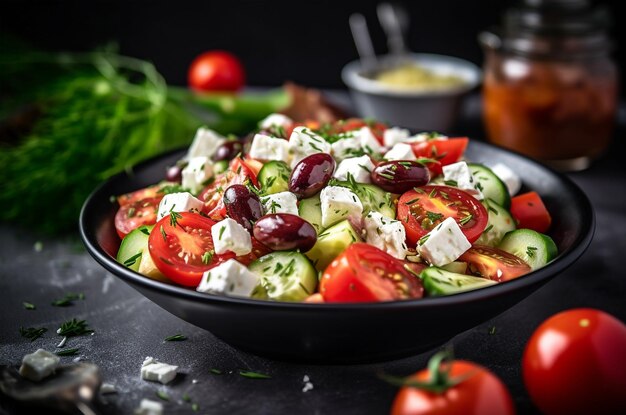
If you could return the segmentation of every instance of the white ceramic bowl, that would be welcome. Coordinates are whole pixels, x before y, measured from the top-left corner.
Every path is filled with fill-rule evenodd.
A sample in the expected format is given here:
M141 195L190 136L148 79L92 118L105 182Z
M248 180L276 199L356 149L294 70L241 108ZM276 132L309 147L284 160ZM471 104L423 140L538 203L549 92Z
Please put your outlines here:
M465 60L449 56L433 54L412 54L408 56L422 67L441 75L455 75L463 79L464 83L447 88L433 89L392 87L365 76L361 67L360 61L352 61L344 67L341 74L343 82L348 86L355 105L360 116L384 121L390 124L420 130L448 132L453 126L458 114L462 98L469 92L481 83L482 73L477 66ZM390 67L391 57L382 55L379 59L380 70Z

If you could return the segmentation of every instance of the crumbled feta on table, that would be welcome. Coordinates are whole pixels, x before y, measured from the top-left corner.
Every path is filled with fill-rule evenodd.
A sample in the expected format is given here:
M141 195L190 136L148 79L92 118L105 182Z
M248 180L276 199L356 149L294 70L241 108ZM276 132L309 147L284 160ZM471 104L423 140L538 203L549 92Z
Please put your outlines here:
M39 349L34 352L23 357L21 366L18 373L23 377L32 381L38 382L54 373L60 361L60 357L43 349Z
M166 385L176 377L178 366L176 366L160 362L156 359L152 357L146 357L142 364L141 371L141 378L145 380L159 382Z
M163 407L162 403L153 400L147 399L142 399L139 407L135 410L134 415L163 415Z

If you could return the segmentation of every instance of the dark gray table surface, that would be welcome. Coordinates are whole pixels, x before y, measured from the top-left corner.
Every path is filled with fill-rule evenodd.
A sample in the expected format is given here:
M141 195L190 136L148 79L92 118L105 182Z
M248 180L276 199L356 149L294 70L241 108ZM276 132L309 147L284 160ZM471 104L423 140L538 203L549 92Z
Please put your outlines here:
M271 360L238 351L206 332L170 315L100 267L83 249L78 237L46 238L8 224L0 224L0 365L17 365L25 354L40 348L54 350L61 338L55 332L61 322L73 318L85 319L96 332L92 335L70 338L66 347L80 348L79 359L99 364L104 381L115 385L119 393L106 396L99 408L103 414L131 413L143 397L158 400L155 394L160 389L171 397L165 404L166 413L193 413L190 405L181 399L187 393L199 406L199 413L227 414L240 413L360 414L388 412L396 390L376 377L381 371L404 376L423 368L433 351L393 362L346 366L322 366L302 365ZM521 379L520 362L524 346L533 330L546 318L559 311L576 307L589 306L605 310L626 322L626 272L623 265L626 248L626 179L624 131L626 115L622 106L619 127L610 151L589 170L568 175L589 195L596 212L597 230L589 250L569 269L531 296L501 315L450 340L457 357L474 361L487 367L501 377L512 393L519 413L535 413ZM177 379L167 386L141 380L139 374L142 361L148 355L181 367ZM52 300L63 296L67 292L83 292L86 298L66 308L50 306ZM19 326L47 327L49 332L32 343L19 335ZM272 379L258 380L241 377L238 373L241 369L269 374ZM5 399L0 399L0 412L17 413L16 407ZM189 338L181 342L163 342L164 337L179 333ZM476 119L476 101L466 106L467 120ZM310 378L314 389L303 393L304 375ZM478 135L475 122L468 122L461 126ZM23 308L22 301L34 303L38 309L30 311ZM211 374L211 368L222 370L222 375ZM71 362L74 357L62 357L62 362ZM336 100L346 100L344 95L335 95Z

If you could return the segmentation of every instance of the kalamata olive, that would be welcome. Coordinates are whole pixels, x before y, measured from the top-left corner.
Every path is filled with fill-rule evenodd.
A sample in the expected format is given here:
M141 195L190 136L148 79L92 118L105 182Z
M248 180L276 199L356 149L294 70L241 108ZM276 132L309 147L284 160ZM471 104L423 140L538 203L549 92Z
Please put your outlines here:
M237 156L237 154L243 153L243 142L238 140L230 140L225 142L217 148L212 158L214 162L225 160L229 161Z
M318 192L327 185L333 174L335 167L335 161L329 154L323 153L316 153L303 159L296 165L291 173L289 181L289 190L300 198L306 198L311 196Z
M257 195L253 193L244 185L239 184L235 184L228 187L224 193L223 200L228 216L240 224L249 231L252 231L253 223L259 219L263 215L261 203Z
M386 191L399 194L407 191L415 187L426 185L430 179L429 170L421 164L415 161L396 160L382 163L377 166L371 173L372 182Z
M298 216L292 214L282 213L266 214L254 224L253 235L257 240L273 250L284 250L299 249L302 253L309 250L316 244L317 236L315 229L310 223Z
M167 167L165 177L166 181L173 182L181 183L182 179L182 171L186 164L187 163L181 164L183 163L177 163L176 165Z

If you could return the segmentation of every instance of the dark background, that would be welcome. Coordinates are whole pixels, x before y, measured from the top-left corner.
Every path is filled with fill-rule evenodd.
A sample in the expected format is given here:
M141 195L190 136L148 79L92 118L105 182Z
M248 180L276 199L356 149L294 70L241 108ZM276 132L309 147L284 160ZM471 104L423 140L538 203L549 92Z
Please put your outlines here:
M310 86L341 89L340 71L343 65L357 57L348 25L349 14L359 11L365 15L378 53L386 52L386 42L376 17L376 5L380 0L287 2L265 1L192 1L186 0L164 1L60 1L4 0L0 6L0 41L16 37L42 49L82 51L111 42L118 42L121 53L153 61L159 70L171 84L186 84L186 68L193 58L203 51L217 48L232 51L242 59L248 74L248 86L276 86L288 79ZM512 2L503 0L435 0L435 1L404 1L412 20L408 41L411 50L453 55L481 64L482 54L477 42L479 32L499 22L501 13ZM604 1L611 9L614 22L612 34L618 45L614 57L625 72L626 29L620 23L619 1ZM623 97L626 89L621 87Z

